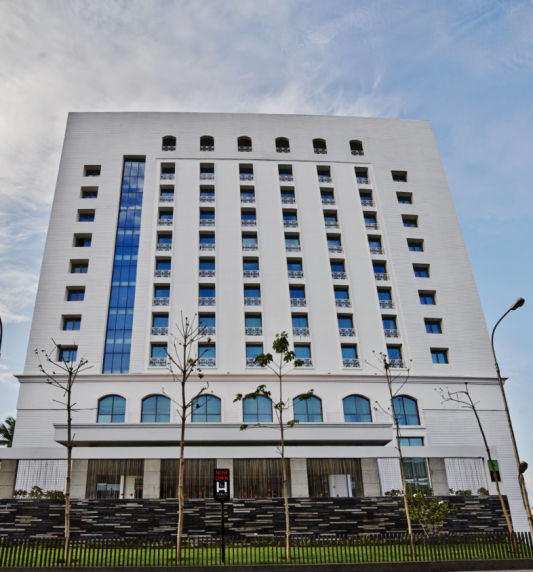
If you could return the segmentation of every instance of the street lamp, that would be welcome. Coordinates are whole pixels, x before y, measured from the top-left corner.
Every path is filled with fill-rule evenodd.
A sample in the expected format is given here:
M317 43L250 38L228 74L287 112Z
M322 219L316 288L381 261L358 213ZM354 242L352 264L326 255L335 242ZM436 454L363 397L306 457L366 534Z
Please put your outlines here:
M498 362L496 356L494 345L494 337L496 329L503 319L511 312L523 306L525 302L524 298L518 298L515 302L500 318L496 323L492 331L491 338L491 347L498 380L509 428L517 467L519 484L530 530L533 535L533 517L529 503L528 495L523 475L528 466L526 462L521 462L518 451L508 405L505 393L504 386Z

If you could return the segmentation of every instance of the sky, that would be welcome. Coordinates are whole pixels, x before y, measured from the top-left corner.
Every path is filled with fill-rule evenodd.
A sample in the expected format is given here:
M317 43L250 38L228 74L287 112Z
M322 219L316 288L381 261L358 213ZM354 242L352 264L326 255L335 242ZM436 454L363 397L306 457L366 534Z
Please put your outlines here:
M533 356L529 320L533 318L533 33L533 1L524 0L505 1L451 0L414 1L300 0L87 0L0 0L0 316L5 327L0 362L0 420L15 414L18 384L13 375L22 372L45 238L67 116L69 111L191 111L324 114L427 119L431 122L453 196L489 328L520 295L527 303L504 319L496 336L496 348L503 375L511 379L506 386L521 456L532 465L526 479L533 494L533 445L530 410L533 394Z

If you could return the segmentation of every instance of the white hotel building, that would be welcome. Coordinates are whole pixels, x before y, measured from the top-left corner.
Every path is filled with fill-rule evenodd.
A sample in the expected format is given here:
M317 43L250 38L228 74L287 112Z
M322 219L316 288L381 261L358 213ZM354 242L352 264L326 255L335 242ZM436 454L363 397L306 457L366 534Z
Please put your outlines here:
M86 358L91 366L75 383L73 497L155 498L175 496L179 426L175 405L165 397L179 394L166 366L166 351L181 315L198 314L213 342L201 350L209 393L196 406L187 427L187 496L209 497L213 467L232 468L232 494L240 498L280 495L278 435L269 401L233 402L236 393L247 393L263 382L277 396L273 376L252 363L257 352L270 350L276 332L287 331L302 365L287 375L284 390L298 424L286 433L292 496L377 496L401 487L387 388L378 355L385 352L403 384L409 367L409 378L396 397L409 481L444 495L451 489L494 489L473 412L442 401L438 388L463 389L466 381L477 402L517 530L527 529L506 422L492 360L487 329L459 225L430 126L428 121L319 116L177 113L71 113L68 120L26 360L20 384L14 448L1 450L0 496L10 497L14 488L62 489L65 464L66 415L55 400L62 397L40 374L33 349L50 349L52 337L60 346L58 358ZM265 422L267 428L239 429L243 423ZM297 397L313 388L316 398L300 402ZM187 390L194 396L201 382L192 380Z

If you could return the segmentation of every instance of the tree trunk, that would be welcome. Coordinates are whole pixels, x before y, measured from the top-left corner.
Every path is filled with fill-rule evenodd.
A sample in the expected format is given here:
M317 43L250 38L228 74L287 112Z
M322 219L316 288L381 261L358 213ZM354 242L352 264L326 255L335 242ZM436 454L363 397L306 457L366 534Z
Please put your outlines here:
M71 413L71 390L69 386L67 393L67 467L65 493L65 504L64 541L64 559L65 565L70 566L70 552L69 548L70 536L70 499L71 477L72 451L72 443L71 426L72 422Z
M290 524L289 509L288 498L287 475L285 455L284 446L285 448L283 426L281 426L281 449L282 471L282 485L284 502L285 524L285 550L287 563L290 560Z
M182 407L181 431L180 438L180 451L179 460L178 483L178 525L177 530L176 559L179 564L181 557L181 549L183 526L183 505L184 501L183 488L184 466L185 424L186 416L185 418L186 411L185 407ZM183 399L182 403L184 403Z

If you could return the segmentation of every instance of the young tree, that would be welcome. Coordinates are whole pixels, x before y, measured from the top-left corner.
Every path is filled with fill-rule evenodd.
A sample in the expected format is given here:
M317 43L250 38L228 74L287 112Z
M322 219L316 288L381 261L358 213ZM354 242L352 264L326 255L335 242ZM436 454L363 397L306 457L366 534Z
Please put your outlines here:
M74 443L74 436L72 432L72 414L76 405L73 401L73 387L78 375L89 369L88 362L85 358L79 360L70 352L66 352L61 355L61 349L53 339L53 348L49 351L35 349L39 364L39 369L46 379L46 383L62 391L64 401L53 400L65 409L67 418L67 439L65 445L67 452L67 467L65 489L64 540L64 563L69 566L70 562L69 542L70 538L70 496L72 461L72 450Z
M280 448L282 472L282 489L284 502L285 522L285 542L286 560L290 562L290 522L288 498L287 475L288 474L285 456L285 432L288 428L292 428L298 421L294 419L286 421L284 419L284 412L290 408L290 399L284 400L283 393L283 382L284 376L295 368L302 365L304 361L296 359L294 351L289 349L288 333L284 331L276 335L272 348L275 354L275 358L272 353L262 353L254 358L255 363L262 367L266 367L272 371L278 380L279 393L278 399L273 405L280 433ZM249 399L256 399L261 396L271 399L271 392L266 389L266 385L259 385L254 391L245 395L237 394L233 402ZM313 394L313 390L309 390L306 394L298 396L301 399L309 399ZM241 430L247 429L248 425L242 425ZM258 422L255 426L262 426Z
M481 422L477 409L476 404L473 400L468 388L468 383L465 383L465 391L460 391L452 392L448 389L440 391L444 402L453 402L461 405L461 407L470 409L474 414L481 434L490 468L494 481L501 506L509 533L513 534L513 526L509 515L500 489L498 476L495 469L495 464L492 458L486 435Z
M419 523L425 535L435 534L441 530L444 523L449 515L456 512L456 507L445 501L437 497L430 497L432 494L431 490L418 490L416 491L409 491L408 496L408 501L411 516L414 521Z
M7 417L4 422L0 426L0 446L12 447L13 440L16 421L13 417Z
M191 321L182 315L176 334L172 336L172 346L167 352L169 370L173 381L180 385L179 398L175 401L180 419L180 440L178 478L178 518L176 548L176 560L180 563L183 528L184 500L183 488L184 474L184 460L186 420L190 415L196 399L206 392L209 384L205 383L192 397L186 397L186 386L188 381L202 380L203 376L201 368L201 357L198 347L198 343L205 340L206 343L210 343L211 339L205 336L205 330L199 322L196 314Z

